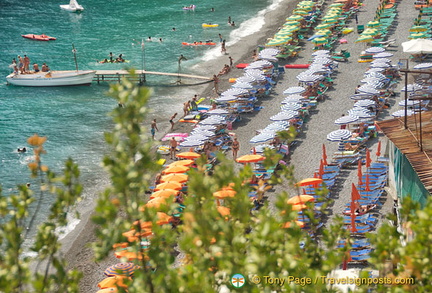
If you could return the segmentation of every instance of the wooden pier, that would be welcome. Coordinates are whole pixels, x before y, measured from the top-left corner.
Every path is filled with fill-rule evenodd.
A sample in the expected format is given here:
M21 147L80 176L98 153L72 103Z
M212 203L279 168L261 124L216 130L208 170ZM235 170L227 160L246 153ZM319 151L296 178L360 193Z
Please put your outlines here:
M181 84L181 78L199 79L202 80L210 81L214 78L196 75L177 73L155 72L151 71L135 70L136 77L135 80L140 83L146 82L146 75L153 75L168 76L177 77L177 82ZM107 82L111 81L120 82L122 78L127 76L132 77L128 70L96 70L96 74L93 80L99 84L101 82Z

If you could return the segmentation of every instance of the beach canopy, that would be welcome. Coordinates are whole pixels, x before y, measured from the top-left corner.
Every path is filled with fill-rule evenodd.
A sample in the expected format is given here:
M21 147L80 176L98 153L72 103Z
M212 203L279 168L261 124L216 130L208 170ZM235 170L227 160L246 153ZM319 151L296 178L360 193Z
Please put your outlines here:
M415 54L432 53L432 40L424 39L415 39L407 42L402 43L403 52L409 53L411 54Z
M405 106L405 104L408 106L412 106L420 104L420 101L418 100L403 100L399 102L398 105L401 106Z
M367 119L372 118L375 114L364 108L360 107L355 107L349 110L348 109L348 114L352 116L356 116L363 119Z
M217 198L218 199L231 198L235 196L237 192L231 189L223 189L213 193L213 196Z

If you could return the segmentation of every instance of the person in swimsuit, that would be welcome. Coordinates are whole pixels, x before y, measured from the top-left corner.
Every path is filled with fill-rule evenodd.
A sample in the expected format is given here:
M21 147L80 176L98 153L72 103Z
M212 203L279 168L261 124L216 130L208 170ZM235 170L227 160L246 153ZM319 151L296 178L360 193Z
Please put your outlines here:
M183 104L184 106L183 105L184 116L187 116L189 114L190 102L189 100L187 101Z
M158 129L156 123L156 119L154 119L151 124L151 133L153 141L155 138L155 133L157 129L158 132Z
M170 155L171 159L175 159L176 151L178 143L177 142L173 136L170 141Z
M233 142L232 143L232 150L233 158L235 159L237 158L237 154L240 146L238 141L236 137L235 137Z
M18 61L19 59L18 68L21 74L25 73L24 72L24 61L22 57L18 55Z
M33 66L34 72L36 73L40 71L39 68L38 64L36 63L34 63Z
M169 121L171 125L171 130L173 130L174 126L175 122L174 124L174 119L176 118L177 114L178 113L173 114L173 117L172 115Z

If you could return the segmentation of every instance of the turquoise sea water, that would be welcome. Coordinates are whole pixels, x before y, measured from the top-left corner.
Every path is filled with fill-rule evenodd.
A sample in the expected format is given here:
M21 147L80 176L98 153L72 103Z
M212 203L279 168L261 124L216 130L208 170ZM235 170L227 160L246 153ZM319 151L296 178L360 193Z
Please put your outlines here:
M164 0L119 0L115 1L87 0L78 1L86 10L80 14L70 13L60 9L59 4L67 4L68 0L60 1L45 0L35 1L1 0L0 5L0 26L2 30L0 37L0 162L0 180L5 194L13 192L16 185L31 182L26 165L31 159L31 152L19 155L15 149L26 145L26 138L35 133L48 137L44 162L55 170L59 170L66 158L71 157L80 164L86 195L94 194L106 179L99 163L106 149L103 140L103 132L109 130L112 126L107 113L118 104L104 94L109 86L93 84L89 87L35 88L7 86L5 76L12 71L8 66L13 58L27 54L33 62L40 64L46 61L52 70L73 70L75 66L72 51L72 43L77 49L79 69L122 69L122 64L100 64L95 61L107 58L110 51L117 55L121 53L129 61L128 65L141 69L143 54L139 42L151 36L154 42L145 42L145 70L154 71L177 72L177 60L181 53L189 59L182 63L182 72L189 72L192 66L220 55L219 32L230 44L240 41L242 36L249 34L261 26L264 9L274 2L267 0L240 0L232 1L222 0L187 2ZM176 108L181 113L181 105L187 97L179 96L177 88L156 87L150 105L166 120ZM219 44L213 49L206 47L183 47L180 42L206 41L211 39ZM21 34L45 34L56 37L57 41L41 42L24 39ZM220 27L203 29L201 23L218 23ZM196 4L196 11L183 11L182 6ZM228 15L237 23L234 28L227 25ZM158 83L157 77L149 77L152 83ZM159 37L163 39L162 43L158 42ZM168 106L170 111L165 113Z

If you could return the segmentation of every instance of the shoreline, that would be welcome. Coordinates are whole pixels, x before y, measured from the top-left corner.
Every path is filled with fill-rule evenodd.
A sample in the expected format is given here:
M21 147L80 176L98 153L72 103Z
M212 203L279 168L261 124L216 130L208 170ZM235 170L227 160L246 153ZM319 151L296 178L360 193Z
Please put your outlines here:
M76 227L61 240L62 246L62 252L65 256L68 264L68 268L73 268L81 270L84 275L80 283L80 292L93 292L97 290L97 284L104 278L103 271L109 266L119 261L112 254L100 263L96 263L93 259L93 253L92 249L88 247L88 244L95 241L96 237L94 231L97 227L91 220L91 216L94 214L95 200L94 198L87 207L87 211L81 214L80 221ZM191 72L210 75L217 74L224 64L229 64L229 55L233 58L233 64L248 62L252 61L252 51L264 43L267 38L271 37L284 22L286 17L290 14L300 0L284 0L279 3L276 9L267 12L264 17L265 22L258 32L247 36L232 46L227 46L227 54L205 62L196 65L191 68ZM241 75L241 71L234 66L229 73L220 77L219 90L224 89L229 87L229 78ZM194 90L202 97L211 98L216 96L213 90L214 84L209 84L197 86ZM174 113L168 113L166 120L158 122L160 130L156 134L156 140L159 141L171 129L167 119ZM180 124L177 121L174 127L174 131L181 131L188 132L192 127L186 123ZM184 111L180 108L178 111L180 118ZM236 126L236 131L240 128Z

